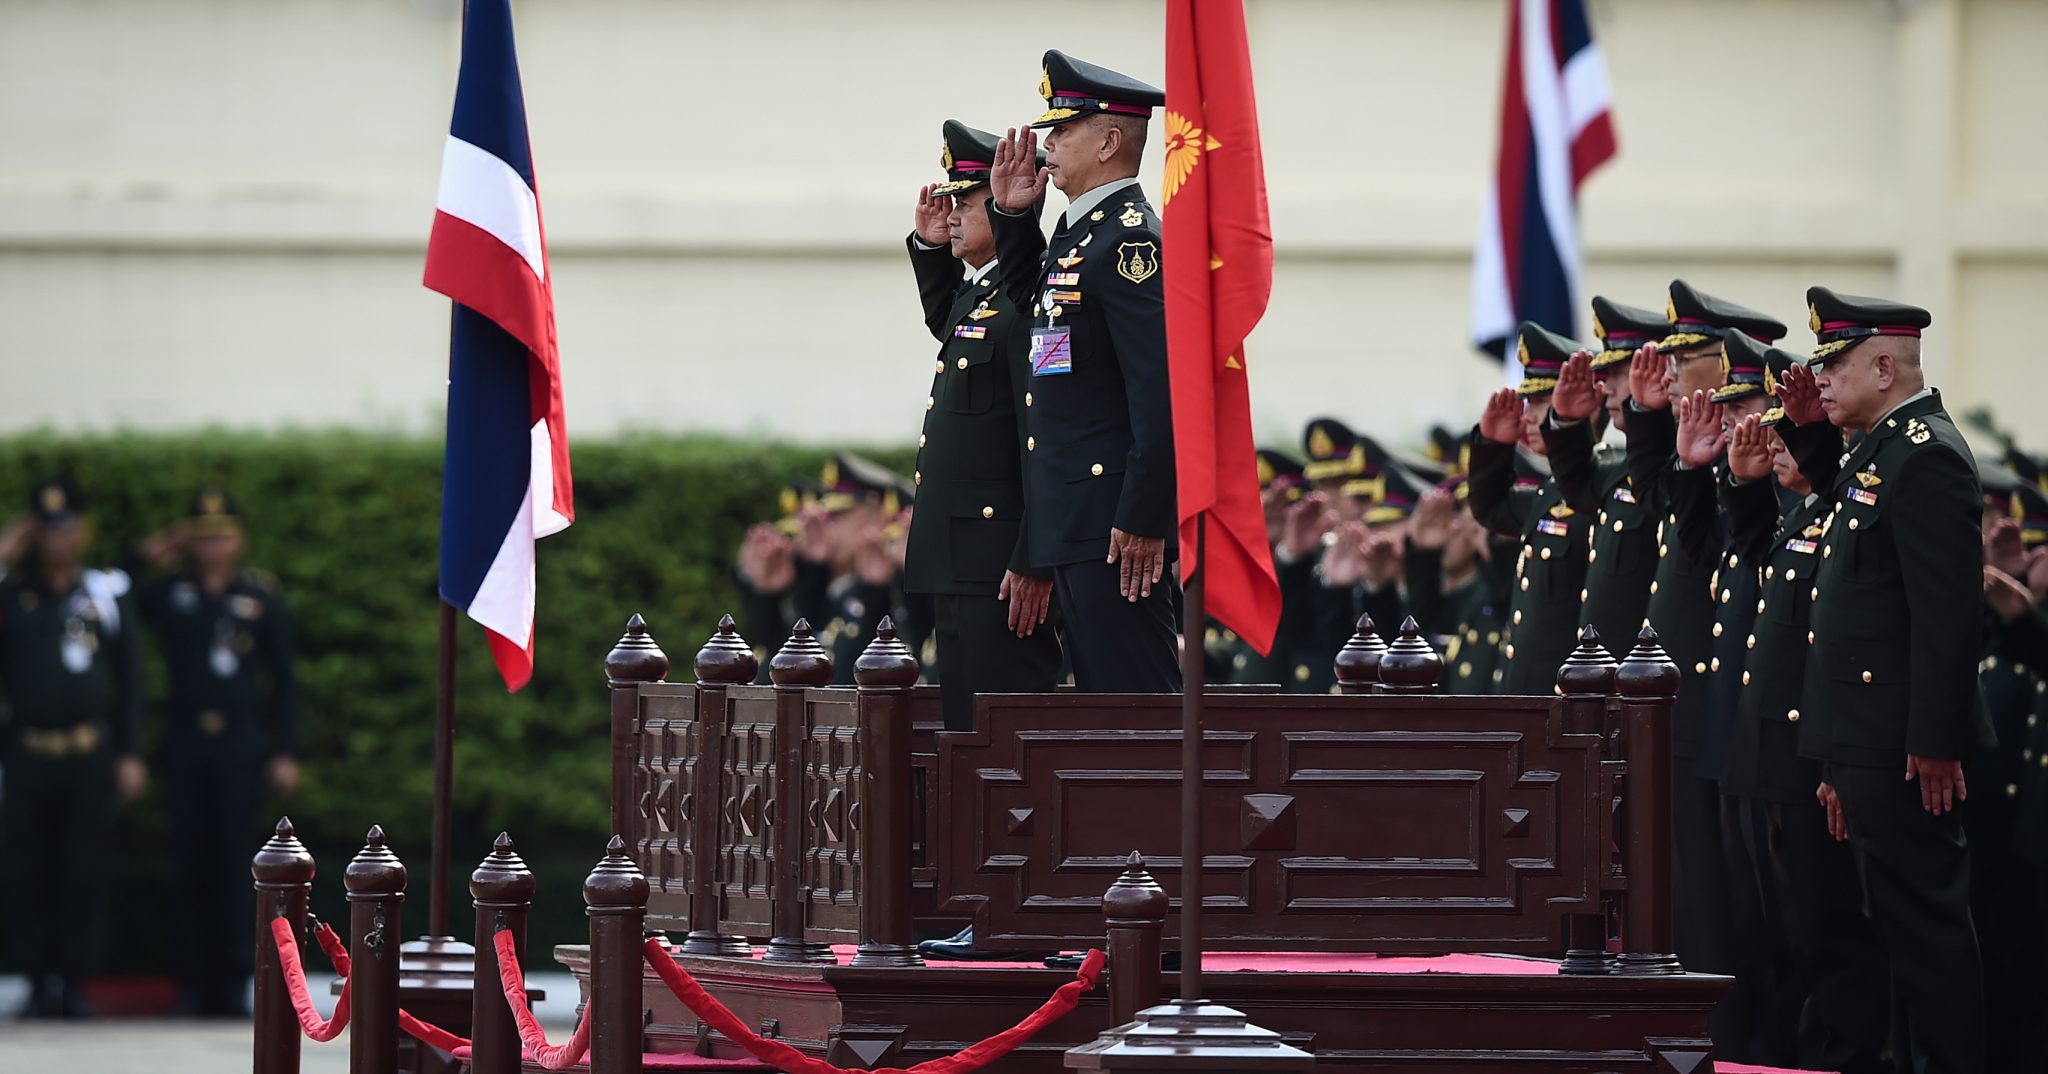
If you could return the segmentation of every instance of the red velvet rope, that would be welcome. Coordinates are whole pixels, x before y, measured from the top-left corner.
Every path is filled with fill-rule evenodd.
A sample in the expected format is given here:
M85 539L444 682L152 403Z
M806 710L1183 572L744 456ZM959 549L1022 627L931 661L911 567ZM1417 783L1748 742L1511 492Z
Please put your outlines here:
M282 975L300 1027L307 1037L317 1042L332 1041L346 1026L349 1019L349 984L345 981L332 1018L321 1020L309 994L297 943L290 920L284 917L272 917L270 924Z
M527 1003L513 935L509 930L499 930L493 937L503 991L516 1023L521 1042L533 1057L532 1061L546 1070L556 1071L569 1069L581 1061L589 1048L590 1028L588 1003L570 1041L563 1045L550 1045Z
M472 1042L440 1027L422 1021L401 1008L397 1016L401 1030L433 1048L450 1053L460 1047L469 1047ZM316 939L338 974L345 979L350 976L351 962L346 947L331 927L324 922L317 922L314 934Z
M1100 950L1089 950L1074 980L1062 985L1053 995L1017 1025L951 1056L926 1061L907 1068L844 1069L811 1057L782 1042L762 1038L708 992L674 961L661 938L652 936L642 944L648 962L679 1000L707 1025L732 1040L757 1059L787 1074L968 1074L1004 1056L1076 1007L1081 995L1094 989L1106 958Z

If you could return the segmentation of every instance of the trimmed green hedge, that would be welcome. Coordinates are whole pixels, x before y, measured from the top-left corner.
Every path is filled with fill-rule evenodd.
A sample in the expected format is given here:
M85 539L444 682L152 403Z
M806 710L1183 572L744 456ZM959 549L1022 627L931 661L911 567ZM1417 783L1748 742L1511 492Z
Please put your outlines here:
M270 435L208 432L170 435L0 437L0 519L13 517L37 479L52 472L72 475L92 504L96 562L118 561L145 536L183 513L197 485L218 482L238 499L250 535L246 563L278 576L294 621L304 702L302 788L286 808L320 860L315 906L340 919L340 871L371 822L383 824L413 873L407 932L424 930L430 811L441 446L439 440L336 433ZM478 628L464 619L459 644L452 923L468 932L466 877L498 829L510 830L543 880L535 943L575 942L584 929L577 886L607 839L608 707L600 664L631 612L641 612L681 675L722 612L738 608L729 568L746 525L774 514L785 481L819 472L826 450L686 436L574 443L576 524L539 545L536 675L518 696L505 693ZM161 811L153 793L124 813L125 888L145 894L164 877ZM117 968L157 968L157 957L134 951L114 930ZM908 470L909 453L892 449L873 457ZM115 921L135 918L117 906Z

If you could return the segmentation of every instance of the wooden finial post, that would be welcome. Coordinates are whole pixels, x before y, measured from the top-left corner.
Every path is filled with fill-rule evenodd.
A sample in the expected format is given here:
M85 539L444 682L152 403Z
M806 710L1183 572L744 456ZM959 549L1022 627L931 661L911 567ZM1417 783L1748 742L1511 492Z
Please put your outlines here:
M1680 683L1680 672L1662 648L1652 627L1644 626L1635 647L1617 669L1615 687L1621 698L1623 726L1622 752L1627 764L1623 798L1627 832L1623 841L1628 882L1622 931L1624 943L1619 973L1632 976L1673 974L1684 971L1674 954L1671 877L1671 711Z
M1437 692L1442 683L1443 659L1421 635L1417 622L1411 615L1404 619L1398 636L1381 658L1378 669L1383 692L1390 694L1428 694Z
M860 762L858 838L862 861L859 924L860 944L851 964L856 967L921 967L924 963L916 947L911 903L912 829L911 766L912 753L910 695L919 675L919 663L899 636L892 617L884 616L868 646L856 660L854 671L858 692L856 717L860 742Z
M584 882L584 896L590 924L590 990L588 1015L591 1025L589 1062L592 1074L627 1074L641 1070L643 1009L641 940L649 892L648 882L626 853L624 839L614 834L603 857Z
M774 798L770 826L775 848L770 886L772 937L762 957L765 962L828 963L835 961L829 945L805 939L805 891L802 874L805 857L804 800L801 788L808 729L805 711L805 690L831 685L834 672L832 661L804 618L798 620L787 643L770 659L769 672L776 691L776 730L775 785L781 789Z
M1373 693L1378 689L1380 663L1389 647L1377 632L1376 625L1369 614L1362 614L1357 621L1354 635L1343 645L1334 658L1334 669L1340 693L1349 695Z
M343 879L351 909L349 1074L395 1074L397 1064L401 910L407 887L407 870L387 846L383 828L373 825L367 833L365 845L345 869Z
M720 908L718 862L721 811L714 804L724 801L725 753L732 727L727 689L753 682L760 664L750 645L739 634L730 614L722 616L715 632L695 656L698 750L690 775L690 796L699 806L690 820L690 844L694 851L688 859L689 931L679 950L690 955L749 957L753 950L744 938L719 933Z
M315 860L297 838L289 817L279 819L273 835L259 850L250 864L256 895L254 950L254 1074L297 1074L300 1068L301 1033L284 980L270 921L281 916L290 922L301 949L305 950L307 902L315 872Z
M509 932L524 964L527 923L537 884L507 833L499 834L493 848L472 874L469 885L475 911L474 942L474 980L486 983L472 990L471 1036L473 1048L470 1064L471 1074L517 1074L521 1064L521 1045L513 1016L501 988L489 986L499 980L495 935L501 931Z

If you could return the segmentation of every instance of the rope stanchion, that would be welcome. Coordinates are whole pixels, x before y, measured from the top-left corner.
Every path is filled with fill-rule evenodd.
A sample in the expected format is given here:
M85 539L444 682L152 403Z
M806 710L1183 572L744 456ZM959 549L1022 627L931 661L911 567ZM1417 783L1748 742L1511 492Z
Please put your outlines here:
M508 929L494 934L493 943L497 953L501 984L515 1021L521 1041L536 1065L551 1071L567 1070L583 1060L589 1048L590 1032L588 1005L570 1040L564 1045L551 1045L527 1003L513 935Z
M787 1074L969 1074L999 1059L1078 1006L1080 996L1095 988L1106 958L1100 950L1089 950L1074 980L1064 984L1038 1008L1013 1027L951 1056L926 1061L907 1068L876 1068L869 1070L842 1068L811 1057L782 1042L762 1038L693 979L671 956L661 937L649 937L643 945L647 961L679 1000L709 1027L734 1041L751 1055Z
M352 965L346 945L326 922L314 921L313 935L335 971L344 981L342 997L337 1006L337 1017L346 1022L347 984ZM452 1053L455 1049L470 1047L470 1041L442 1028L423 1021L401 1009L398 1016L401 1030L433 1048ZM298 1007L297 995L304 990L304 979L294 942L287 956L281 943L280 950L281 958L298 976L294 996L294 1007ZM281 932L286 938L291 937L288 926ZM327 1037L312 1037L317 1041L332 1039L332 1033ZM304 1026L306 1016L301 1012L301 1021ZM273 933L280 932L274 924ZM308 997L307 1008L311 1005Z
M307 1037L316 1042L327 1042L337 1038L349 1021L349 987L345 981L333 1015L324 1021L319 1015L310 996L297 944L290 921L283 917L271 918L271 932L278 952L280 967L299 1026Z

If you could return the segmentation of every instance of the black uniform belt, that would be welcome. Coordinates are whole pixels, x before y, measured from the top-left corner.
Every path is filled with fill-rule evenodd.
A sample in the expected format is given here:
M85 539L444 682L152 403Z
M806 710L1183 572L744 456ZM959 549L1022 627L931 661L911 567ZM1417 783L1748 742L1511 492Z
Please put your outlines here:
M105 738L104 728L96 722L85 722L68 727L56 728L21 727L16 732L24 750L29 756L50 759L89 755L97 751Z

